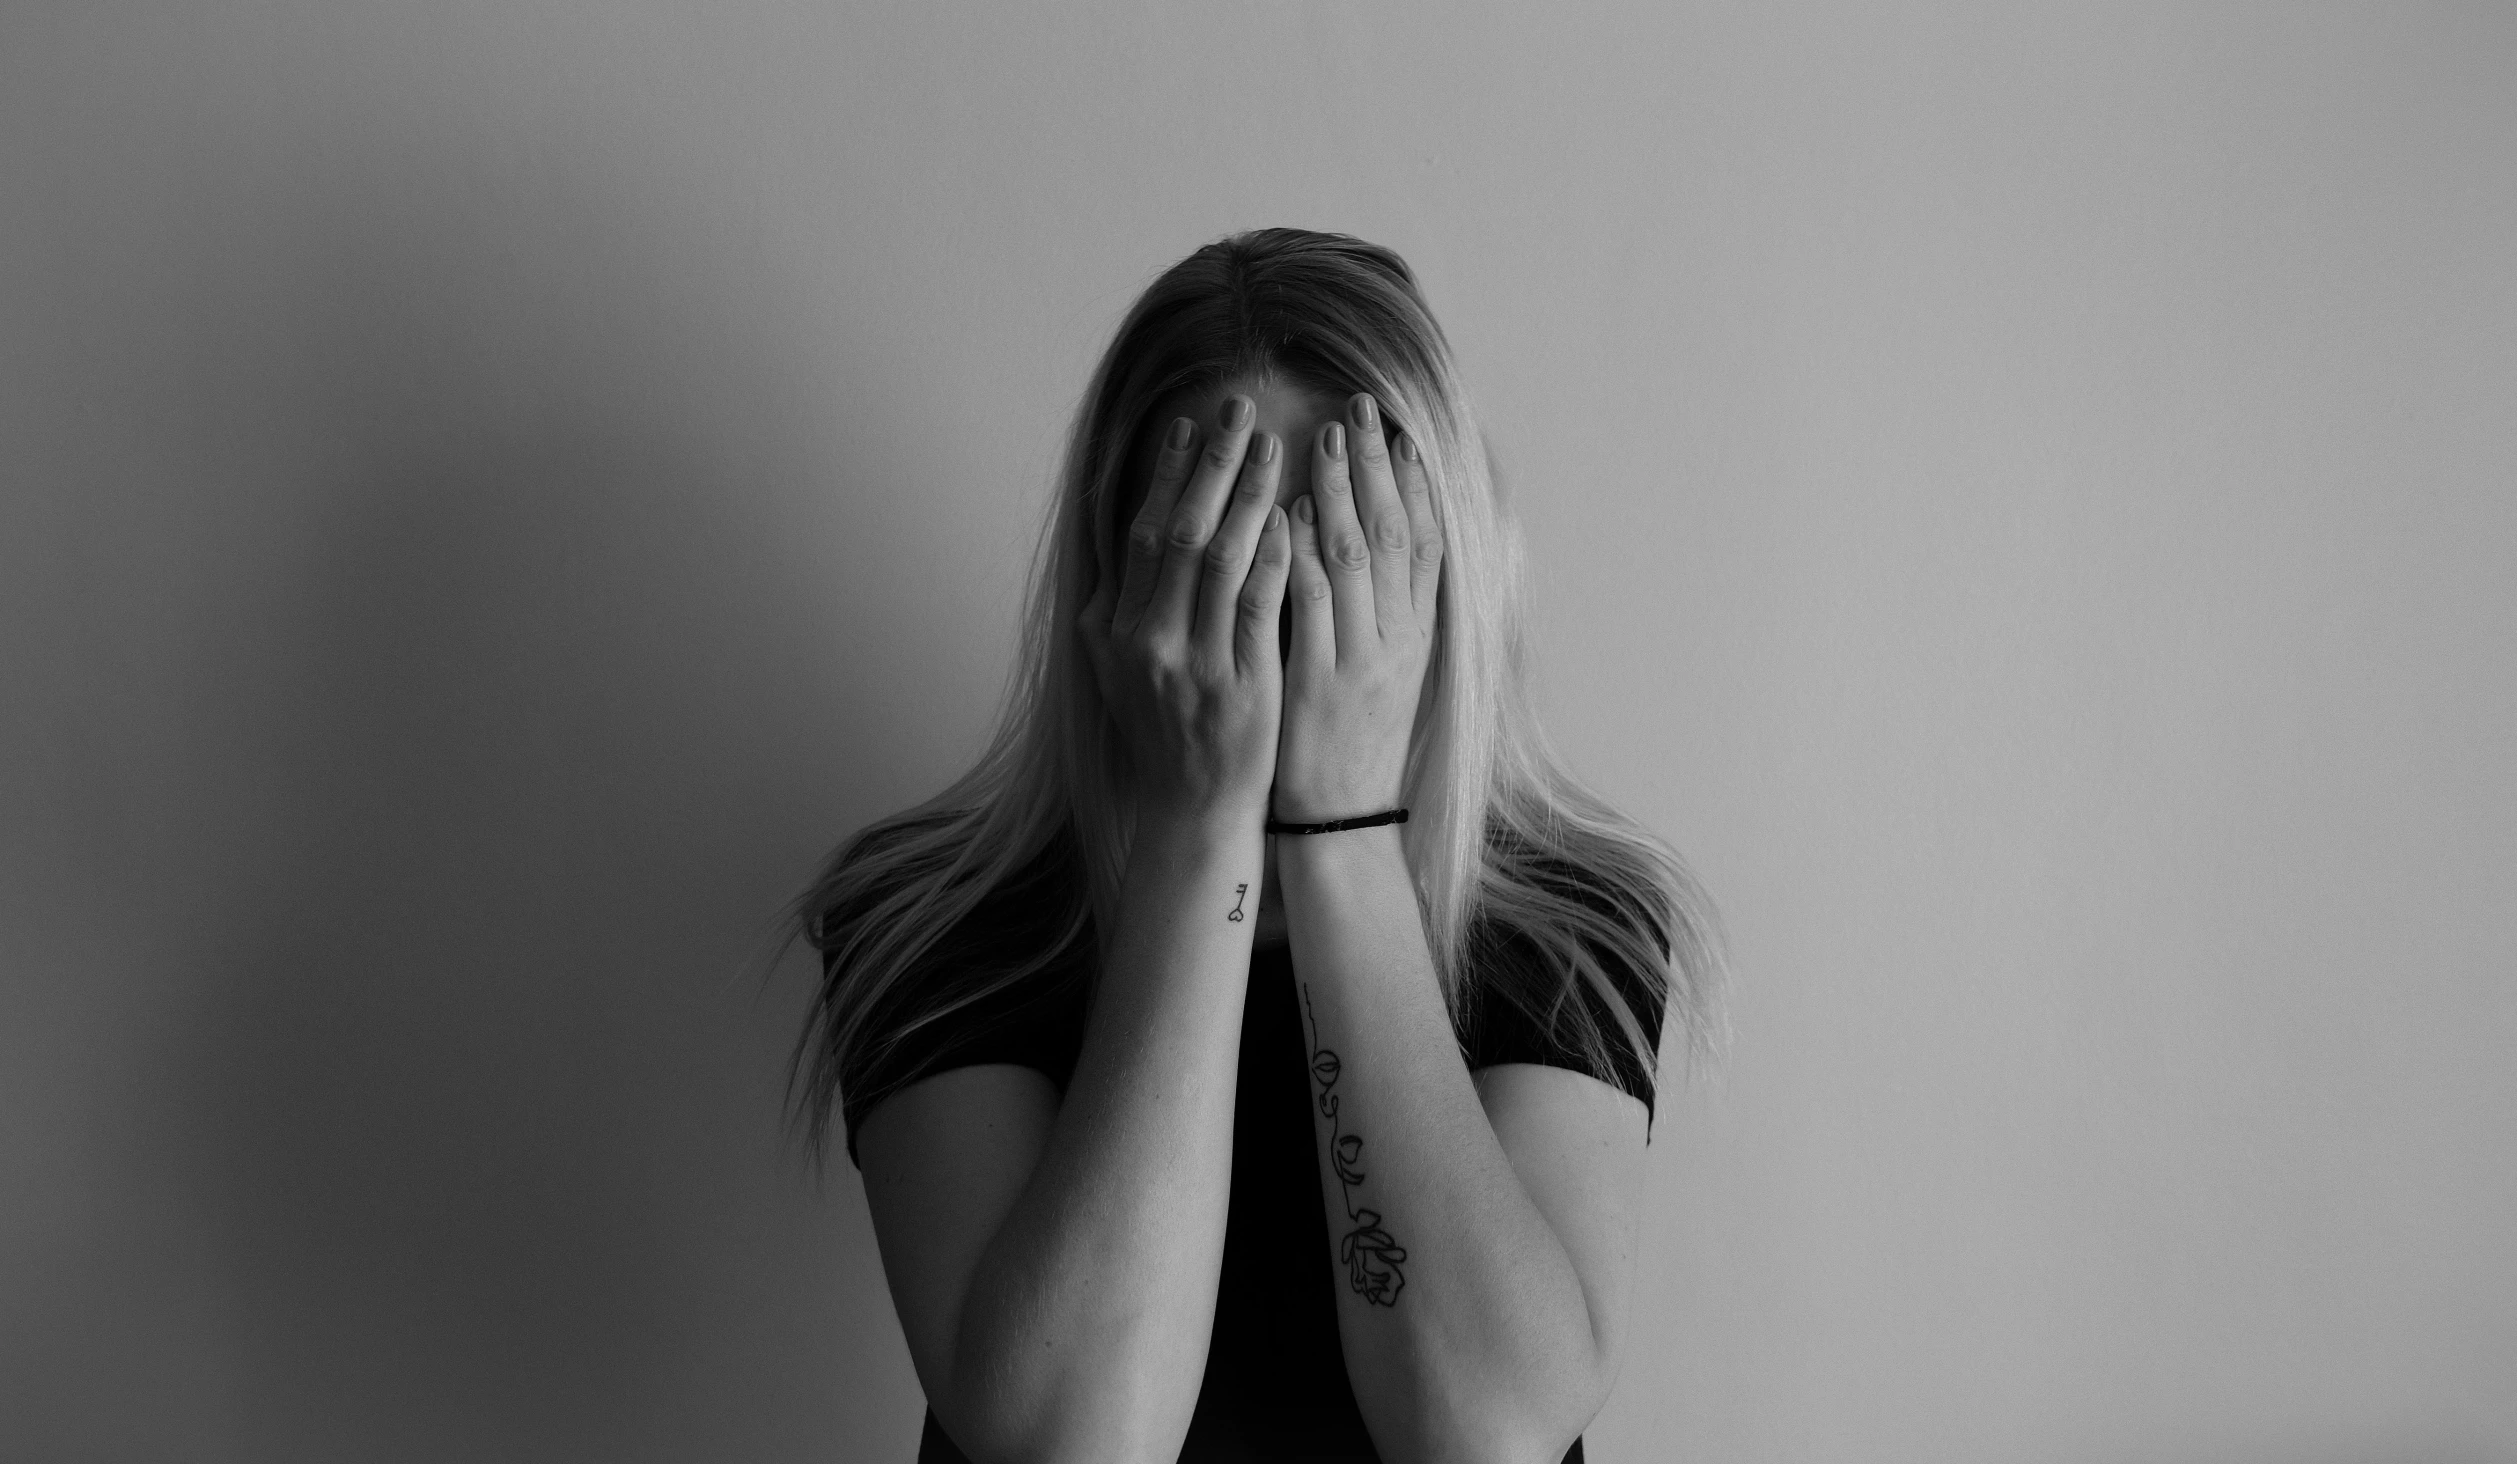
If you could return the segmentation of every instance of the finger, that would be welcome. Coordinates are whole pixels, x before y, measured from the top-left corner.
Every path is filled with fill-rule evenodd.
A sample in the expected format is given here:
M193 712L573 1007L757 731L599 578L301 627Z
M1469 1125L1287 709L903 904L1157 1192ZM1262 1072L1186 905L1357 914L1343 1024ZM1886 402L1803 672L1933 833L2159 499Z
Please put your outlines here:
M1177 627L1184 636L1189 630L1193 602L1202 573L1203 554L1222 519L1227 497L1238 475L1247 448L1255 412L1249 398L1235 394L1223 404L1217 429L1208 434L1204 450L1195 455L1193 470L1169 516L1164 533L1163 561L1146 618L1156 625Z
M1278 625L1293 555L1289 517L1272 503L1267 510L1251 567L1237 597L1235 652L1240 671L1245 675L1271 663L1278 654Z
M1109 625L1118 633L1130 632L1141 620L1154 593L1164 558L1167 527L1181 492L1198 457L1196 450L1197 426L1191 419L1182 416L1172 423L1158 452L1150 484L1126 535L1121 583Z
M1297 501L1289 530L1291 554L1289 570L1289 610L1292 620L1288 667L1335 668L1337 638L1330 581L1320 550L1315 496L1307 494Z
M1195 635L1208 654L1219 662L1229 654L1238 612L1238 601L1260 538L1274 506L1283 467L1282 443L1273 433L1254 433L1251 451L1244 457L1222 522L1204 550Z
M1375 400L1369 393L1356 395L1349 404L1350 477L1355 508L1366 539L1378 632L1388 636L1409 628L1413 612L1409 580L1410 535L1408 518L1393 473L1390 451Z
M1410 532L1410 597L1419 625L1429 632L1436 623L1439 584L1444 552L1443 537L1434 510L1429 475L1414 433L1401 433L1396 444L1396 477Z
M1361 435L1334 420L1323 428L1314 464L1314 492L1318 546L1332 596L1336 642L1348 658L1359 654L1377 639L1370 554L1360 521L1351 479Z

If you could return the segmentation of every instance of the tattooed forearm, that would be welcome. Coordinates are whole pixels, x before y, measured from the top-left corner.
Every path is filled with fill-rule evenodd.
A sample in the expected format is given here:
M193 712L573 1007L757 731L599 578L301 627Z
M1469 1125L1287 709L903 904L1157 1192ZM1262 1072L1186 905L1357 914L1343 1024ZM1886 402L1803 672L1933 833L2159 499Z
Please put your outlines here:
M1245 882L1236 886L1236 906L1228 913L1227 920L1233 922L1241 922L1246 919L1242 908L1248 887Z
M1351 1287L1372 1305L1393 1306L1404 1283L1399 1267L1407 1253L1383 1227L1376 1211L1355 1206L1351 1191L1366 1180L1361 1164L1364 1141L1360 1136L1343 1132L1339 1117L1340 1099L1333 1091L1342 1070L1337 1055L1319 1045L1316 1019L1306 981L1300 988L1311 1035L1311 1072L1319 1085L1317 1103L1321 1116L1330 1120L1329 1153L1332 1168L1340 1182L1344 1207L1354 1228L1343 1237L1339 1255L1348 1267Z

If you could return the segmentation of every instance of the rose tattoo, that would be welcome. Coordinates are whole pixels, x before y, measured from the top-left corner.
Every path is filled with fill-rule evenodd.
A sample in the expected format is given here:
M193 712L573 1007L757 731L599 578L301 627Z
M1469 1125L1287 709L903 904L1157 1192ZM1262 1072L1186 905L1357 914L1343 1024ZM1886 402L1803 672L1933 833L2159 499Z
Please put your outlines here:
M1333 1091L1343 1068L1335 1053L1319 1046L1316 1019L1306 982L1301 989L1306 1014L1311 1026L1312 1074L1319 1086L1317 1102L1320 1114L1332 1123L1328 1150L1332 1169L1339 1180L1348 1217L1355 1227L1341 1240L1340 1257L1347 1265L1351 1287L1372 1305L1393 1306L1405 1280L1399 1268L1407 1253L1383 1227L1379 1213L1354 1205L1350 1190L1364 1182L1366 1176L1361 1166L1364 1142L1361 1136L1342 1132L1339 1119L1340 1099Z

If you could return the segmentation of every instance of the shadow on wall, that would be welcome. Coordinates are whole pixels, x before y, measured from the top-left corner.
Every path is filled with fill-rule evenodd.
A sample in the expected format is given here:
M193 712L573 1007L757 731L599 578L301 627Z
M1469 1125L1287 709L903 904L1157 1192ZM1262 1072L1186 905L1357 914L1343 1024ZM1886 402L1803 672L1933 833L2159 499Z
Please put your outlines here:
M304 210L270 223L264 258L174 329L253 343L219 368L218 403L291 444L286 461L218 494L276 541L244 625L212 633L251 644L249 765L270 837L208 871L226 906L188 952L176 1046L155 1064L222 1272L232 1425L259 1457L682 1457L743 1451L743 1422L689 1395L756 1349L829 1339L809 1293L819 1236L803 1184L773 1159L784 1058L804 992L791 982L763 1000L745 979L771 918L839 828L816 823L853 796L825 770L866 767L900 739L842 698L869 670L796 588L793 505L849 489L780 409L769 348L722 323L729 307L632 191L548 176L457 188L444 160L402 156L296 186Z

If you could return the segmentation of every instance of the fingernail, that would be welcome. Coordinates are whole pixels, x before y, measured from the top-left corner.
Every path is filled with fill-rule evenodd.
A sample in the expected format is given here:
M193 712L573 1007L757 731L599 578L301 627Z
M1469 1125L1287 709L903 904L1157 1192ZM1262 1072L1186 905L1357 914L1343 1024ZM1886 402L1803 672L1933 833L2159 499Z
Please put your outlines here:
M1275 460L1278 448L1276 435L1271 433L1260 433L1258 439L1257 462L1262 466L1272 464Z
M1246 425L1253 407L1247 398L1236 396L1226 402L1222 416L1222 423L1226 430L1237 431Z
M1343 424L1333 422L1328 424L1325 436L1325 449L1331 460L1342 460L1345 455L1345 441Z
M1187 448L1194 430L1194 423L1190 418L1182 417L1175 420L1169 430L1167 437L1167 445L1172 451Z
M1377 408L1374 398L1369 394L1359 394L1355 401L1354 417L1358 430L1369 431L1376 430L1378 425Z
M1402 433L1398 442L1398 453L1403 460L1412 464L1419 461L1418 451L1411 434Z
M1315 522L1315 507L1312 497L1306 494L1297 500L1296 513L1300 520L1307 525Z
M1281 506L1271 505L1263 530L1265 532L1274 532L1280 530L1284 523L1284 512Z

